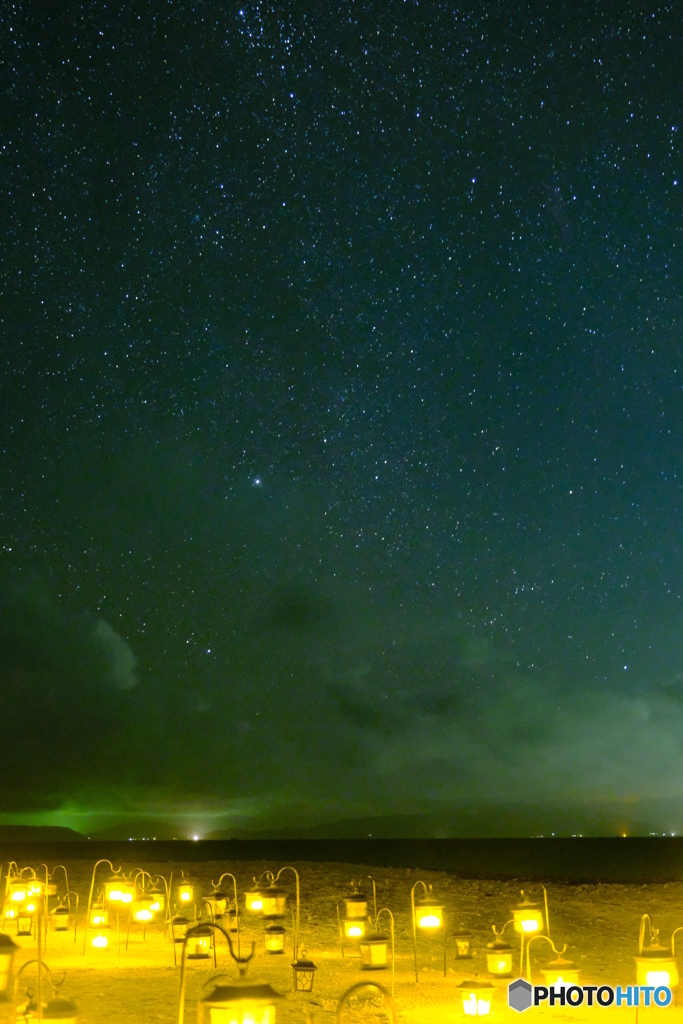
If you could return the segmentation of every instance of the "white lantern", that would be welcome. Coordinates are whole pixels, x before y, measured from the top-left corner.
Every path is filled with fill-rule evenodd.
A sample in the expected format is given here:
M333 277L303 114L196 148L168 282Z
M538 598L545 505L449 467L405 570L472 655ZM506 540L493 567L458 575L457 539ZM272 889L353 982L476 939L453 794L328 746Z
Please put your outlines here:
M246 982L239 982L232 985L217 984L212 991L201 997L199 1005L199 1024L275 1024L276 1016L275 1002L280 996L267 984L253 984Z
M477 980L464 980L456 987L462 997L463 1012L467 1016L485 1016L490 1014L491 1000L496 988L489 982L481 982Z

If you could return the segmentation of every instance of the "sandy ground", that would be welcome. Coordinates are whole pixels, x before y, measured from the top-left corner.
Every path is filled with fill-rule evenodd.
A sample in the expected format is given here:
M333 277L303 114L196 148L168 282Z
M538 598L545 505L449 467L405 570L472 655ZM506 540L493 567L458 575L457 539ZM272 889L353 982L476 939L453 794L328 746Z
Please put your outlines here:
M509 881L464 880L442 873L353 865L296 863L301 879L301 946L318 966L312 994L292 993L292 946L293 876L286 872L281 881L292 894L286 924L288 933L285 956L268 955L263 948L263 923L242 913L243 942L257 944L247 976L254 981L266 981L284 996L277 1005L277 1024L333 1024L340 995L357 981L372 980L391 987L390 971L363 972L358 956L341 956L336 913L337 902L350 890L351 880L370 875L376 880L378 905L394 912L396 930L396 1003L399 1020L408 1024L444 1024L465 1019L455 986L465 978L486 978L485 945L493 938L491 924L504 925L519 897L519 885ZM113 928L108 951L83 951L83 926L93 864L86 861L66 861L70 887L79 893L81 910L77 943L71 934L48 932L45 960L56 977L66 974L60 993L76 1000L81 1024L113 1024L117 1022L172 1022L177 1020L179 967L174 966L172 943L155 923L147 929L144 941L140 924L131 929L129 947L125 949L125 921L122 916L120 953ZM640 917L648 911L667 943L674 928L683 925L683 882L644 885L548 885L551 937L581 969L580 983L633 984ZM444 979L442 944L436 937L419 941L419 984L415 982L409 891L419 877L429 884L444 905L448 936L463 925L473 933L473 958L469 961L455 961L453 940L448 940L448 972ZM223 871L232 871L237 877L242 909L244 889L267 868L275 871L283 865L260 863L157 864L142 860L123 864L125 872L136 866L166 877L174 870L174 889L181 867L198 892L208 893ZM680 1005L664 1009L532 1009L526 1017L563 1020L640 1021L683 1019L683 992ZM200 987L216 973L212 961L189 963L185 1021L196 1021ZM388 1021L390 1016L377 1000L353 1003L343 1016L344 1021ZM521 1019L507 1007L507 980L498 982L491 1009L494 1019ZM35 938L16 938L13 924L6 929L22 947L15 958L14 970L36 955ZM533 980L541 984L539 969L551 958L540 941L532 951ZM238 975L221 936L217 944L218 971ZM31 968L21 976L20 1003L34 980ZM0 1005L0 1024L11 1021L11 1004ZM528 886L530 897L542 896L541 886ZM371 893L371 883L365 879L363 889ZM102 881L109 869L102 865Z

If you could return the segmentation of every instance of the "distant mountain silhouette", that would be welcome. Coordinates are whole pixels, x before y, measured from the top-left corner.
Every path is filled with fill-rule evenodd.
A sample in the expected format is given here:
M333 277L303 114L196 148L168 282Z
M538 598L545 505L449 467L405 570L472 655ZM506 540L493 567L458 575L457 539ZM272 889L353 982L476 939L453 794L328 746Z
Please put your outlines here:
M25 842L38 841L42 842L79 841L87 839L84 835L67 827L57 826L4 825L0 825L0 842Z

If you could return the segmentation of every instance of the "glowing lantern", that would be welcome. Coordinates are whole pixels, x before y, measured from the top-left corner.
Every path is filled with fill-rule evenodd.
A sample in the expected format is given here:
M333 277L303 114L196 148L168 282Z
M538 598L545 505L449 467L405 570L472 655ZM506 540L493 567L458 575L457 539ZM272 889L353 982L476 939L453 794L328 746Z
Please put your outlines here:
M487 966L488 972L492 975L502 977L509 976L512 972L512 968L513 948L501 938L497 938L494 942L487 944L486 950Z
M495 986L489 982L483 982L476 980L464 980L456 987L462 997L463 1013L468 1016L485 1016L490 1014L491 1000L495 990Z
M636 984L641 985L663 986L673 988L678 985L679 977L676 959L672 956L670 948L661 946L655 937L651 944L643 948L641 954L635 958L636 962Z
M108 902L121 902L125 885L125 881L120 876L112 875L105 885L105 897Z
M518 933L532 934L542 931L544 925L543 916L538 904L527 900L525 897L522 903L512 909L514 928ZM523 890L521 895L524 896Z
M209 959L212 946L212 929L206 926L199 925L192 929L192 933L189 937L187 943L187 959L196 960Z
M108 927L108 910L102 903L96 903L91 906L89 921L90 926L97 928Z
M225 913L228 901L228 897L226 893L215 889L204 898L204 902L210 907L212 918L219 921Z
M285 930L282 926L276 925L268 925L265 930L265 947L267 952L273 954L280 954L284 952L285 934Z
M133 883L125 883L121 887L121 891L120 900L122 904L127 905L133 903L135 896L135 889Z
M279 918L284 916L285 912L287 895L286 891L272 884L267 888L262 890L262 915L266 918Z
M194 888L192 884L184 883L180 885L178 892L181 903L189 903L193 901L194 895Z
M155 887L148 891L148 895L151 897L152 901L150 909L155 913L162 912L165 910L166 902L166 895L163 889Z
M256 885L245 892L245 902L246 910L254 914L260 914L263 909L263 897L261 888Z
M466 931L455 932L453 936L456 944L455 959L464 959L472 957L471 948L472 933Z
M251 984L247 982L239 982L232 985L216 985L213 990L202 997L199 1004L199 1024L275 1024L276 1017L275 1000L281 997L267 984Z
M94 948L99 949L104 949L108 947L108 939L106 935L102 933L98 933L92 938L91 943Z
M171 925L172 934L174 942L178 943L183 942L189 926L189 920L185 917L181 915L177 915L172 918Z
M366 932L366 920L359 918L345 918L343 922L345 938L358 940L364 937Z
M346 918L367 918L367 898L364 894L360 892L354 887L353 891L343 900L345 907L345 914Z
M12 879L9 884L9 898L12 903L17 904L22 903L27 899L28 889L26 882L19 879Z
M578 984L579 971L575 964L569 960L564 959L560 954L556 959L548 963L547 967L541 970L546 985L555 987L563 985L568 986Z
M6 919L11 920L15 919L17 914L17 910L16 906L6 905L4 909L3 914Z
M305 959L306 951L302 950L302 957L291 964L293 971L293 991L311 992L313 987L314 975L317 967L312 961Z
M360 939L360 952L363 970L372 970L385 969L388 965L388 937L380 935L371 935Z
M70 915L68 907L60 903L51 914L51 922L55 931L68 931L70 927Z
M415 902L415 916L417 925L422 929L428 931L432 931L441 928L443 921L443 906L436 903L433 898L424 898Z
M154 916L154 911L152 910L153 900L150 896L142 894L132 906L132 911L134 919L140 923L146 923L152 920Z
M36 878L28 879L27 891L30 896L37 896L42 895L43 889L43 884L40 880Z
M0 933L0 994L4 993L7 989L14 956L19 946L12 940L10 936Z

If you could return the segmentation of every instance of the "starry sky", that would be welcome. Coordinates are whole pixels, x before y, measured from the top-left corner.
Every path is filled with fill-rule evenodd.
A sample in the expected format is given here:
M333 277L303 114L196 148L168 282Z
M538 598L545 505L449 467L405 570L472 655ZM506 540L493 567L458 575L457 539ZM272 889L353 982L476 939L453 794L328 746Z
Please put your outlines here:
M43 19L21 1L3 8L0 285L0 682L3 695L0 821L47 820L87 826L107 814L175 816L197 828L419 813L433 807L556 807L559 829L567 806L677 804L683 794L683 633L681 525L683 162L681 158L680 9L671 4L337 2L328 4L155 2L54 4ZM660 810L655 825L670 827L670 810Z

